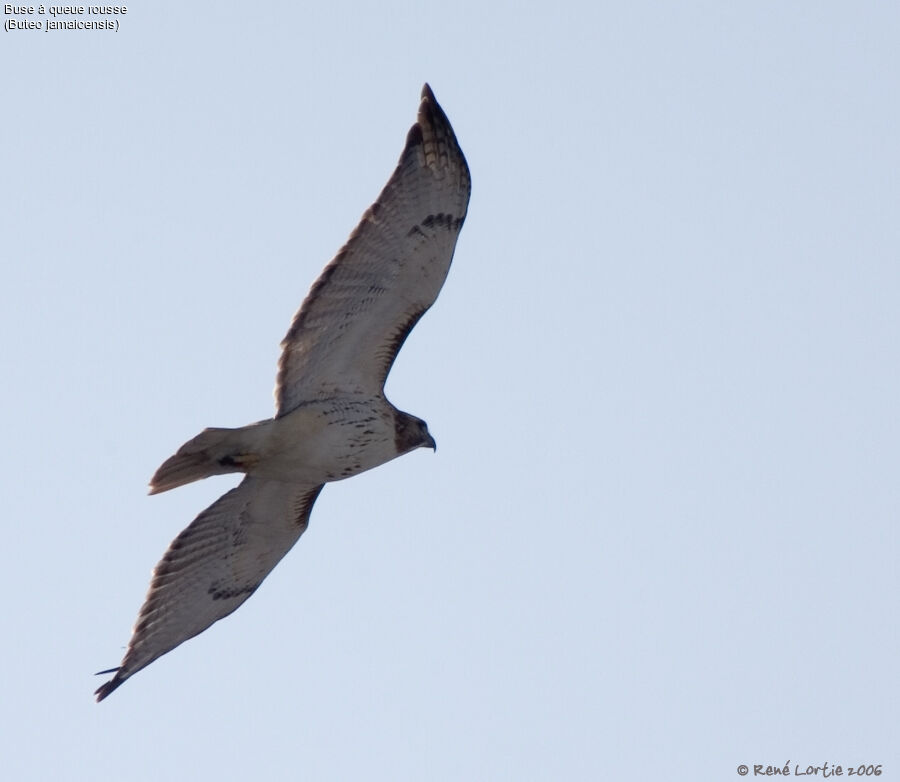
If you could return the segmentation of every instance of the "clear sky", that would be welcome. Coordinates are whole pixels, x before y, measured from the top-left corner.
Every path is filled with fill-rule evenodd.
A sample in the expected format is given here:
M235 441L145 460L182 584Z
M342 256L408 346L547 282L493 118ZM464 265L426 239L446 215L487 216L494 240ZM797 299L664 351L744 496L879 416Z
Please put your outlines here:
M752 765L883 764L883 779L900 779L898 584L900 336L900 6L887 2L380 3L135 3L114 30L4 31L0 185L0 386L5 547L0 754L6 780L308 779L313 780L730 780ZM175 534L236 480L230 475L148 498L147 479L180 444L207 425L236 426L270 416L278 344L303 296L392 172L427 79L451 119L471 168L474 195L443 294L406 343L387 385L392 402L427 420L438 444L323 491L303 539L240 611L153 664L97 706L93 672L119 663L153 566Z

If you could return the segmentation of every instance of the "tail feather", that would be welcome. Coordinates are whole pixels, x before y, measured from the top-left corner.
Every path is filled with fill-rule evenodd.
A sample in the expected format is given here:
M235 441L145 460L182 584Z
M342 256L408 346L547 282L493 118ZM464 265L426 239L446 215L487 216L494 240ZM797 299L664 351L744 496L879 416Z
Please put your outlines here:
M221 428L208 428L182 446L176 453L162 464L150 480L150 494L157 494L210 476L235 472L246 472L257 462L257 456L246 447L247 441L245 434L250 427L244 427L239 429Z

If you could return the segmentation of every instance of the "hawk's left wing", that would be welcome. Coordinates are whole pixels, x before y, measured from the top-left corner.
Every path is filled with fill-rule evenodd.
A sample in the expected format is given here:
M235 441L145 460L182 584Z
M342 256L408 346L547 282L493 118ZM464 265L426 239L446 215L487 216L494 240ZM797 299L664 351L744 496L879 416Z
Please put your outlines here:
M312 507L323 486L300 486L247 476L241 484L218 499L177 536L154 571L150 588L134 629L126 654L114 677L96 690L97 701L102 700L136 672L238 608L255 590L306 529Z
M304 401L337 393L381 395L385 379L405 338L425 311L433 304L448 273L456 241L467 212L471 184L468 166L448 119L426 83L423 90L416 124L411 127L398 166L374 204L369 208L343 248L316 280L283 341L276 388L277 416L284 416Z

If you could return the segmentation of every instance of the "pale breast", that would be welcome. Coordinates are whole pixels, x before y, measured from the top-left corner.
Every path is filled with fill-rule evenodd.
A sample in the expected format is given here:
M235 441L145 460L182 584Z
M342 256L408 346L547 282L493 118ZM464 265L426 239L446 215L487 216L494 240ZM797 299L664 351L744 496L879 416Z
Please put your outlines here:
M399 455L394 442L394 411L386 400L344 396L302 404L285 416L266 422L268 431L258 463L250 474L290 482L308 482L312 484L343 479L383 464Z

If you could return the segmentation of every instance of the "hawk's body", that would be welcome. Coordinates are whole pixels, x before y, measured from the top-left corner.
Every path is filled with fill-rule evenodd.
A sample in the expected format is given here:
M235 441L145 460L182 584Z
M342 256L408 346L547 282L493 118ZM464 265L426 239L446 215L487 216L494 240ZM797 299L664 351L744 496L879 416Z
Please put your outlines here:
M100 701L136 672L238 608L306 530L312 505L325 483L358 474L421 446L435 447L424 421L397 410L384 396L384 381L406 336L436 298L448 272L456 241L466 214L470 189L469 169L446 117L427 84L423 90L419 113L393 176L345 245L314 284L283 341L276 390L276 417L237 429L205 429L162 465L151 481L151 494L219 473L244 472L245 479L204 511L175 539L157 567L122 664L96 694Z

